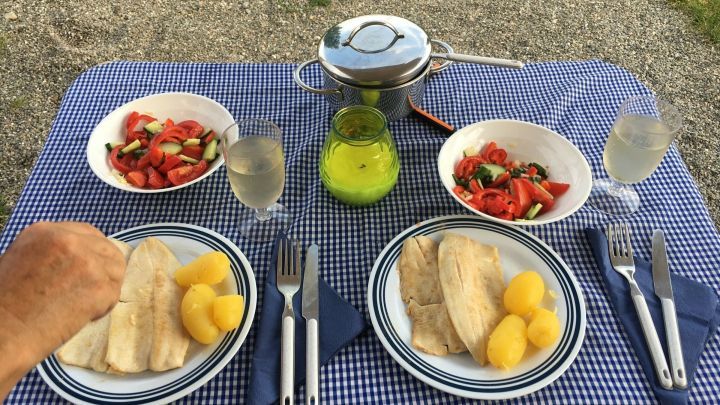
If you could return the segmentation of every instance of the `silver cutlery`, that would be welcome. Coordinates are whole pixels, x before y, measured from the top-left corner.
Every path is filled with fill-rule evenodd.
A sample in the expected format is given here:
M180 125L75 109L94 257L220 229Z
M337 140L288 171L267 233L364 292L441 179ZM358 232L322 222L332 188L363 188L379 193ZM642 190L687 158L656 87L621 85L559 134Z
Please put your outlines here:
M673 384L665 356L656 330L643 294L634 279L635 268L633 256L629 226L625 224L609 224L607 228L607 235L610 260L614 269L628 281L634 305L639 318L645 339L651 354L657 376L661 386L667 389L671 389Z
M278 240L277 251L276 276L278 289L285 299L285 306L282 316L281 357L281 390L280 405L291 405L294 401L294 342L295 326L292 299L299 289L301 276L299 243L291 239L284 237Z
M307 249L304 274L303 278L302 309L302 314L306 321L306 378L305 401L306 405L319 405L319 302L318 279L318 246L314 244Z
M655 293L661 302L665 327L673 383L675 387L683 389L687 387L687 383L683 356L677 320L676 309L675 307L665 244L664 233L660 230L655 230L652 241L652 266L653 280Z

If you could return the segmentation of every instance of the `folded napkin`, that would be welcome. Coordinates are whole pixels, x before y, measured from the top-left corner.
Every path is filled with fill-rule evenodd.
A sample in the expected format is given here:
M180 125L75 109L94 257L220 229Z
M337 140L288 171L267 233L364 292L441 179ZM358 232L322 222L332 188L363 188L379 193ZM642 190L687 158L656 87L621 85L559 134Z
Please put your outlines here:
M259 327L255 340L255 347L251 369L250 384L246 400L248 404L266 404L277 403L279 399L280 371L281 318L284 307L284 298L277 289L275 265L278 252L274 249L266 280ZM327 364L331 357L366 329L367 323L360 313L351 305L341 297L321 278L319 278L319 360L321 366ZM295 314L295 387L301 386L305 379L305 348L306 324L302 314L302 286L292 301Z
M720 307L716 293L709 287L681 276L670 273L688 383L691 387L694 373L706 344L715 332L720 322ZM607 238L602 231L588 228L586 233L610 299L646 375L658 400L664 404L683 404L687 402L688 390L667 390L662 388L657 381L650 353L643 335L640 322L635 311L627 281L613 269L609 259ZM635 257L635 278L646 299L654 323L667 358L667 346L661 304L654 292L651 263Z

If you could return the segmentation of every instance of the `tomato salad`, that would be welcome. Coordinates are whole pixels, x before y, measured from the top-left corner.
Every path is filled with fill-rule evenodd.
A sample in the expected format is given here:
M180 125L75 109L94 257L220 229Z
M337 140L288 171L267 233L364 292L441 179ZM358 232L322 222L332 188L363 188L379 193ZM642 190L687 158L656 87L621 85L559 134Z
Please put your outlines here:
M559 197L569 189L569 184L549 181L547 168L537 163L526 163L515 160L508 160L507 150L497 147L496 142L491 141L480 151L471 147L464 150L464 157L455 167L453 177L456 184L452 191L471 208L500 219L520 221L533 219L537 216L551 210L555 203L555 199Z
M207 171L209 163L218 157L216 133L212 129L204 127L194 120L187 120L176 123L169 118L162 123L150 115L133 112L127 118L125 128L125 143L105 143L112 167L123 175L124 179L130 184L140 188L159 189L181 185L196 179Z

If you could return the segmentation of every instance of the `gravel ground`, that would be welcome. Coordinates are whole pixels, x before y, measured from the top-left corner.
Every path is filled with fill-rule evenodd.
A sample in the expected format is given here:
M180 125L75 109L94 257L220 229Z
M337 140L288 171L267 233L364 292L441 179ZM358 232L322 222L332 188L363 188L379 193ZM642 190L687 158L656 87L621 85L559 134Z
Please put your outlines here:
M259 62L300 62L311 58L322 33L337 22L363 14L379 13L402 16L424 27L432 37L451 43L457 52L533 61L601 59L626 68L654 91L675 103L685 115L686 125L676 142L709 208L717 228L720 223L720 195L714 186L720 176L720 129L720 49L691 26L690 19L665 0L584 1L566 0L497 2L486 0L448 0L439 2L382 0L345 2L333 1L329 6L311 6L322 1L163 1L115 0L112 5L72 0L0 1L0 63L0 126L4 142L0 142L0 228L4 225L39 154L65 91L79 74L93 65L113 60Z

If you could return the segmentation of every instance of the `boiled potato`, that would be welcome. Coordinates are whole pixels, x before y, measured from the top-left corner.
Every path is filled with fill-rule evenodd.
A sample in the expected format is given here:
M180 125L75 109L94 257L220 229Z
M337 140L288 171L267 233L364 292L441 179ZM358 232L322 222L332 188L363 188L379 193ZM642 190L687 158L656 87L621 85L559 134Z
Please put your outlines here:
M211 344L218 336L220 331L213 321L213 303L216 297L215 291L209 286L205 284L195 284L188 289L183 298L181 305L181 314L184 327L195 340L204 344Z
M520 362L527 346L527 330L525 322L522 318L513 314L506 316L496 327L491 334L488 341L487 350L488 359L493 366L500 369L509 370Z
M244 297L240 295L228 295L216 297L213 302L213 319L218 328L223 331L229 331L238 327L242 319L244 311Z
M221 282L227 275L230 269L230 262L225 253L216 251L204 254L198 257L190 263L178 269L175 273L176 282L183 287L188 287L193 284L204 284L213 285Z
M537 348L544 348L550 346L556 341L560 333L560 322L556 314L544 308L536 308L532 314L531 320L528 325L528 331L527 329L528 338Z
M544 283L542 277L537 273L533 271L525 271L514 277L510 282L504 294L504 305L507 311L515 315L524 316L528 314L539 305L543 297L545 289Z

